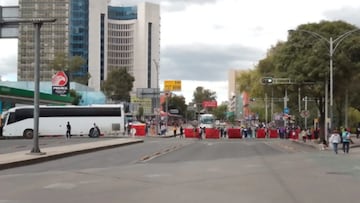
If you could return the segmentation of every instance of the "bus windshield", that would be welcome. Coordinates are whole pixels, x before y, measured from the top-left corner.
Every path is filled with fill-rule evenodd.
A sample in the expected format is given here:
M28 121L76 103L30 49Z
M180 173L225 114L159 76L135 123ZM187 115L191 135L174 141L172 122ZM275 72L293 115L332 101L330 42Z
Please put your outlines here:
M212 124L214 122L214 118L211 116L203 116L205 117L201 117L200 122L206 124Z

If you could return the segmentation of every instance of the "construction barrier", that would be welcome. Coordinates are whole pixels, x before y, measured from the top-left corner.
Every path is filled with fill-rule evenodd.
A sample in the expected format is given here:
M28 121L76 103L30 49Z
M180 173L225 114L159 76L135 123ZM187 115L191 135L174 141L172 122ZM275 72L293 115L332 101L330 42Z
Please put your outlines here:
M146 125L144 124L135 124L137 125L133 125L130 127L136 129L136 133L135 136L146 136Z
M220 138L219 131L218 129L212 128L206 128L205 131L205 138L210 139L218 139Z
M289 133L290 140L291 139L298 139L299 137L299 132L296 130L291 130Z
M266 136L266 132L264 128L259 128L257 131L256 137L259 138L265 138Z
M185 138L199 138L199 131L196 127L195 129L193 128L185 128L184 131Z
M227 131L228 138L231 139L237 138L240 139L242 138L241 131L241 129L239 128L229 128Z
M278 138L279 137L278 130L276 129L270 129L269 132L269 138Z

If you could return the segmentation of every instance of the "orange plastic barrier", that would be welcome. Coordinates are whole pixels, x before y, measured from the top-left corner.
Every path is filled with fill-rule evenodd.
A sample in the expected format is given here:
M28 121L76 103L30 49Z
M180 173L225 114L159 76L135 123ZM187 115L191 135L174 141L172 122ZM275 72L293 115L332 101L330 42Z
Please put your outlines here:
M278 130L276 129L270 129L269 132L269 137L272 138L278 138L279 137Z
M131 125L133 126L131 127L136 129L136 134L134 135L139 136L146 136L146 125Z
M199 138L199 133L198 129L195 129L195 133L193 128L185 128L184 131L185 138Z
M210 128L206 128L205 131L205 138L210 139L218 139L220 138L219 131L218 129Z
M241 133L241 129L239 128L230 128L227 130L228 138L230 139L234 138L238 138L241 139L242 137Z
M266 137L266 133L264 128L261 128L257 130L257 134L256 137L259 138L265 138Z

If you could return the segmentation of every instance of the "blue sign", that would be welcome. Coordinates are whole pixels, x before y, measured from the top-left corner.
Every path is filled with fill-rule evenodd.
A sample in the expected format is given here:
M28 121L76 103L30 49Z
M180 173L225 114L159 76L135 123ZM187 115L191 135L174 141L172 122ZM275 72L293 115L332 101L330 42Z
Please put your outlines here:
M289 114L290 110L287 106L285 109L284 107L284 112L285 114Z

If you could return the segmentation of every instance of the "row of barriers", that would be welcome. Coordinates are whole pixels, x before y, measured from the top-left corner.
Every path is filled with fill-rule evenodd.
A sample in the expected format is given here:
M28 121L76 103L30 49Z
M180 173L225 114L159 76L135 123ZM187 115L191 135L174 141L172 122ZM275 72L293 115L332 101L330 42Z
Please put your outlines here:
M255 134L257 138L261 139L268 138L282 138L299 139L299 131L295 130L293 130L288 133L283 137L280 135L278 130L276 129L268 129L267 132L265 128L260 128L258 129L257 129ZM209 139L218 139L221 137L220 132L220 130L215 128L207 128L206 127L205 132L202 136L202 138ZM230 139L242 139L243 137L241 128L230 128L226 130L226 137ZM199 128L185 128L184 130L184 134L185 138L200 138L200 132L201 132ZM146 136L146 125L135 125L131 127L136 129L136 136Z
M256 138L281 138L277 129L269 129L266 133L266 129L262 128L256 130ZM227 138L232 139L242 139L243 137L241 128L228 128L226 132ZM220 134L220 130L218 129L205 129L205 134L201 136L204 138L211 139L219 139L221 135ZM185 138L200 138L200 129L198 128L185 128L184 131ZM295 130L289 132L289 134L285 137L283 138L298 139L299 137L299 132Z

